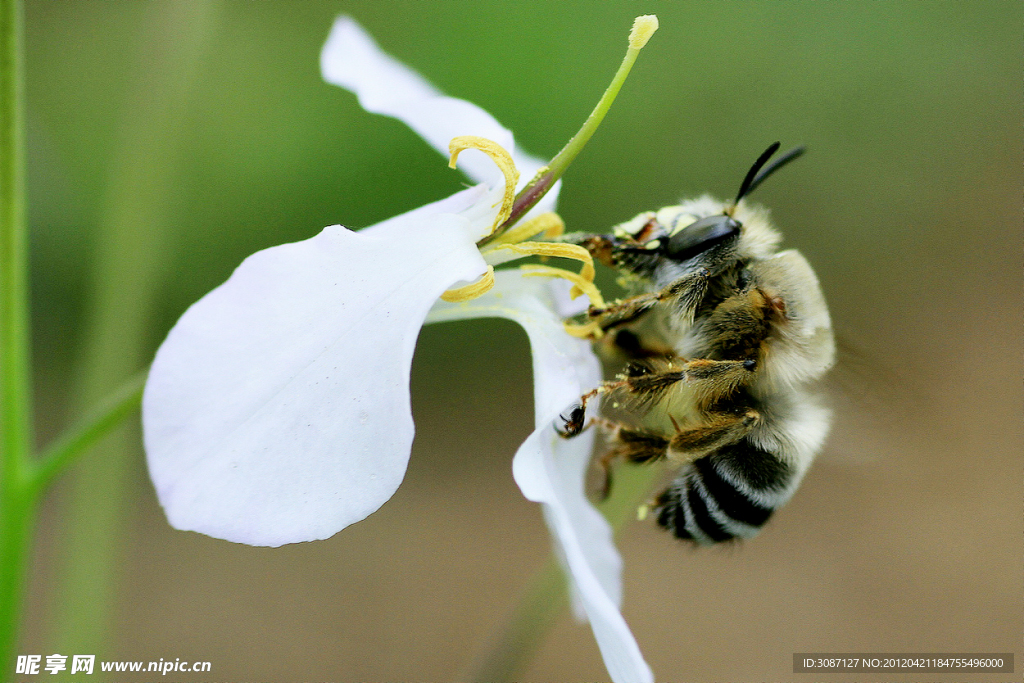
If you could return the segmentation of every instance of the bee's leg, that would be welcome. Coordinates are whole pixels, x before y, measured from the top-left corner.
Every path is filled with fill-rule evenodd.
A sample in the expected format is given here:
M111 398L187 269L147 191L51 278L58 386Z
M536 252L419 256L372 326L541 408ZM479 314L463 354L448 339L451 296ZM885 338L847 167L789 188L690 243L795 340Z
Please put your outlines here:
M609 303L603 307L590 306L587 314L596 328L603 332L607 332L616 328L636 321L659 303L658 293L648 293Z
M698 359L687 361L677 358L670 357L661 359L653 358L630 363L619 377L619 381L606 388L623 391L631 399L643 404L650 404L658 401L679 382L683 381L695 394L698 407L708 406L733 393L736 389L749 381L757 367L757 362L751 359L739 360L720 360Z
M601 420L602 426L611 433L611 448L597 461L603 477L600 493L602 501L610 493L612 478L612 465L619 460L641 465L666 459L688 462L741 440L747 435L760 418L759 413L751 408L739 414L721 412L708 414L703 424L683 429L676 426L676 433L670 438L657 434L624 426L607 420Z
M588 402L600 394L619 389L625 386L625 381L606 381L580 398L580 402L572 406L566 413L562 413L559 417L564 423L558 433L564 438L572 438L581 433L586 423L586 410Z
M665 361L656 368L650 363L633 363L626 367L626 374L620 374L618 380L604 382L581 397L579 402L571 407L568 412L560 415L563 425L560 435L567 439L580 434L585 424L587 406L589 401L601 394L622 390L631 398L645 403L656 401L675 383L687 378L687 367L690 363L675 364L670 361ZM720 369L725 370L737 367L742 368L743 361L696 361L696 367L707 373L703 366L709 363Z
M598 499L605 500L610 493L612 485L612 467L615 462L623 460L633 463L646 463L664 459L668 450L669 440L659 435L628 428L622 425L602 419L602 426L611 433L612 447L596 462L602 476Z
M716 356L727 358L758 358L773 326L784 322L786 318L786 303L780 296L771 294L755 286L726 298L707 317L704 328L708 336L708 349L713 351Z
M676 358L664 358L630 363L616 381L606 381L580 398L580 402L559 417L564 423L559 433L566 439L580 434L585 425L587 403L598 395L613 392L622 392L628 400L644 405L652 404L658 401L681 380L695 392L698 407L710 405L730 394L747 381L756 368L756 360L711 360L701 359L686 361Z
M707 268L700 268L679 278L658 292L642 294L601 307L591 307L587 313L591 320L603 332L634 322L644 314L659 304L666 303L674 305L680 315L690 318L705 296L707 291L710 272Z
M562 422L562 427L555 427L559 435L563 438L572 438L579 435L583 430L586 424L586 409L585 404L581 402L572 406L568 411L560 414L559 418Z
M697 426L681 429L677 426L676 434L669 441L666 456L674 460L688 462L741 440L752 430L760 418L760 413L751 407L739 413L723 412L707 414L703 423Z
M704 266L679 278L668 285L658 293L659 301L673 305L678 315L687 319L692 319L697 309L707 294L711 271Z

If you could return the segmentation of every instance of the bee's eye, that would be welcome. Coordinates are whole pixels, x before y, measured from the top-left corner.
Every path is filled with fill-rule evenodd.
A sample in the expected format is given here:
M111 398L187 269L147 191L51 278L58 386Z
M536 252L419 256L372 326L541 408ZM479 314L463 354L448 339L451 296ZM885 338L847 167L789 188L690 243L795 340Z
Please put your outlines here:
M729 239L738 235L741 227L740 223L730 216L722 214L702 218L684 228L670 237L664 254L673 260L684 261L692 258Z

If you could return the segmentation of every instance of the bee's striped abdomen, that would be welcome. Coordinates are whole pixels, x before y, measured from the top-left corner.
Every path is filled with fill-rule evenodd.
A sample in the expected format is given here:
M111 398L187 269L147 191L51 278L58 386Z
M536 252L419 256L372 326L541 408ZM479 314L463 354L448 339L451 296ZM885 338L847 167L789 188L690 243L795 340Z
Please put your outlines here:
M784 503L794 473L792 467L773 454L758 448L745 439L698 459L685 466L676 479L658 498L655 510L659 524L680 538L706 544L755 535L777 507Z

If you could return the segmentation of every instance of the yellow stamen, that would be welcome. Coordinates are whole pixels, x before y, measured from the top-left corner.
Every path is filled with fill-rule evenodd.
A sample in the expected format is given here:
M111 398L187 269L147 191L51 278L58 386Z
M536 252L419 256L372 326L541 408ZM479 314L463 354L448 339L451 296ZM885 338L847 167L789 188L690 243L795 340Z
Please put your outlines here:
M582 294L587 294L593 306L604 307L602 295L593 282L587 280L578 274L564 269L549 266L532 264L520 266L520 269L524 271L524 276L533 276L556 277L568 280L574 285L570 293L571 298L575 298Z
M639 506L637 510L637 521L644 521L648 515L650 511L650 505L645 503Z
M564 234L565 230L564 222L558 217L557 223L551 225L545 229L543 236L547 239L554 239ZM557 213L553 215L557 217Z
M486 271L477 282L461 287L449 290L443 293L440 298L444 301L453 303L467 301L478 297L490 290L495 283L493 266L488 266Z
M449 144L450 156L449 166L454 169L459 154L466 149L476 149L488 155L495 163L503 173L505 180L504 194L501 207L491 228L492 232L511 215L519 173L509 152L496 143L488 139L476 136L459 136L452 139Z
M566 332L571 336L582 339L594 340L599 339L604 335L603 330L601 330L597 321L592 321L588 323L579 325L566 322L562 324Z
M535 242L524 242L519 244L505 245L499 248L508 249L525 256L530 255L565 258L581 261L583 265L579 276L592 284L595 274L595 270L592 257L586 249L578 245L559 243ZM570 293L573 299L580 295L583 291L581 287L575 286ZM595 305L604 305L596 303L592 298L591 303Z
M564 233L565 225L557 213L549 212L537 216L505 232L491 245L484 247L484 251L506 244L513 244L522 242L541 233L548 239L552 239Z

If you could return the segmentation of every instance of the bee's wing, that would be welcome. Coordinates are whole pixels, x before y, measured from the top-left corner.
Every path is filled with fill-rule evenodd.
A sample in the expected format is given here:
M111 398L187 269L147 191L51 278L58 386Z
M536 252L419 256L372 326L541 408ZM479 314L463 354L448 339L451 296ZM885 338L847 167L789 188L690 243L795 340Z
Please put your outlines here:
M837 357L835 365L821 383L821 390L833 412L833 433L822 455L832 461L857 465L873 462L896 451L893 436L906 431L907 425L920 422L920 417L931 410L932 401L926 389L916 378L913 368L894 365L883 355L869 351L845 333L837 336Z

